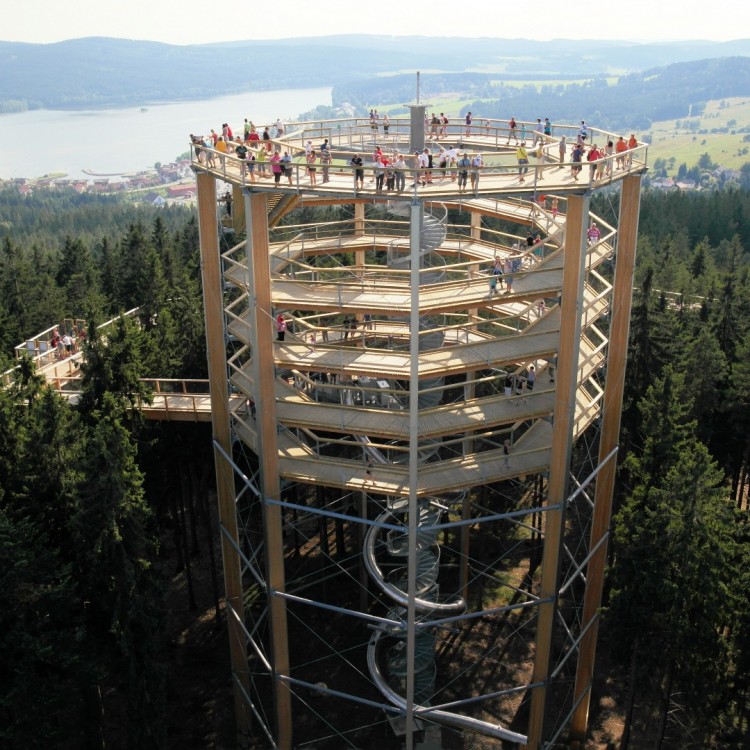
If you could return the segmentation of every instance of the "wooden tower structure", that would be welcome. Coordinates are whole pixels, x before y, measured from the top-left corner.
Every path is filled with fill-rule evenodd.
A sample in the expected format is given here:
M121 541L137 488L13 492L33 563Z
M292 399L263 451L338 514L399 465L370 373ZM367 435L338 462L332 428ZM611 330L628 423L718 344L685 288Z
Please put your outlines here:
M641 177L647 166L646 146L578 168L560 157L560 137L575 141L576 129L556 126L554 136L539 136L528 168L518 162L518 145L506 122L453 123L425 136L434 168L421 170L411 149L414 119L392 119L387 134L377 122L356 119L291 124L254 163L192 144L197 183L213 431L237 725L242 741L258 747L444 747L475 746L544 748L585 738L616 460L631 303ZM590 198L598 190L620 200L617 227L590 213ZM592 128L589 141L603 145L615 136ZM350 159L358 154L366 162L359 182ZM227 191L233 208L228 217L217 198ZM320 148L312 175L305 152ZM388 163L373 162L374 148L380 147ZM276 166L286 152L293 160Z

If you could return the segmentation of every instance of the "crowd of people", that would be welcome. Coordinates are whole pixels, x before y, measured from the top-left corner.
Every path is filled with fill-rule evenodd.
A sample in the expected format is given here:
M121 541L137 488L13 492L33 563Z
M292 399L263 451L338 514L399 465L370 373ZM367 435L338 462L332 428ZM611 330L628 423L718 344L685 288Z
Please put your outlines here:
M450 120L443 112L425 115L425 135L430 145L411 154L404 154L393 148L386 152L377 142L380 126L387 136L391 123L387 114L379 115L376 109L370 109L369 121L376 143L371 160L366 164L362 153L354 153L349 162L356 189L364 189L366 171L377 192L402 192L406 187L407 176L413 176L411 185L427 185L448 180L456 182L459 192L476 191L485 164L481 153L464 151L463 137L481 134L482 126L474 120L472 112L467 113L456 144L446 143ZM213 168L225 166L227 153L239 159L241 176L252 182L266 178L279 185L285 177L289 185L293 183L295 156L288 148L281 148L278 140L285 134L285 128L280 120L259 130L250 119L245 118L242 136L234 134L229 123L223 123L220 132L211 129L208 136L190 136L197 160ZM596 180L611 176L614 171L628 168L632 163L633 151L639 144L633 133L627 141L622 135L615 142L609 138L602 148L596 143L589 144L593 132L583 119L574 137L563 135L557 140L558 170L568 166L573 180L578 181L585 161L589 162L591 179ZM525 123L519 123L512 116L507 122L506 145L515 144L519 184L527 181L531 156L535 159L535 182L544 179L544 164L556 161L550 152L553 127L548 117L537 118L529 137ZM310 185L317 186L320 169L320 184L329 183L334 154L327 138L316 149L308 139L299 168L306 174ZM484 127L489 132L489 119Z

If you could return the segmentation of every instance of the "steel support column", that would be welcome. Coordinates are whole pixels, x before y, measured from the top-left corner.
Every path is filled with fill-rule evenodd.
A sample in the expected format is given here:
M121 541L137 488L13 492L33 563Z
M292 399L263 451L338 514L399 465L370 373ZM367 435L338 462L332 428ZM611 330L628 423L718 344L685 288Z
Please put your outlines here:
M410 287L411 299L410 322L410 367L409 390L409 471L408 532L407 593L408 597L407 616L407 674L406 707L406 750L414 750L414 714L416 635L416 620L417 532L419 517L417 493L419 450L419 322L420 250L422 218L422 201L414 197L410 207Z

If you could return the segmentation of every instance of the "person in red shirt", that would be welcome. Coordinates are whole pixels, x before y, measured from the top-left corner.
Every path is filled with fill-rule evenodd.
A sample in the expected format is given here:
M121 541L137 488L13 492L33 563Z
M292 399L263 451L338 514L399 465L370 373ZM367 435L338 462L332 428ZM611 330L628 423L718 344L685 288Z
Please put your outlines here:
M625 153L627 149L627 144L621 135L618 139L615 149L616 153L616 157L617 169L624 168L625 164Z
M628 150L632 152L628 154L628 166L632 165L633 156L632 151L637 148L638 142L634 134L631 133L631 135L628 141Z
M601 157L601 155L596 144L593 144L588 154L587 159L590 163L590 174L592 179L594 178L597 167L596 161Z

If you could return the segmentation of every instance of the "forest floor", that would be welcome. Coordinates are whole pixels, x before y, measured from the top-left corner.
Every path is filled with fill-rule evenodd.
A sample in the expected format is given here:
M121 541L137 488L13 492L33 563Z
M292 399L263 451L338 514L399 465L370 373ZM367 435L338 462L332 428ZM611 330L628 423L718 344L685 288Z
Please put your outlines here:
M220 625L216 623L208 552L203 539L199 555L191 556L191 570L196 610L190 610L186 571L176 572L177 557L171 536L162 540L162 563L169 585L164 598L167 610L166 639L169 645L167 687L167 747L171 750L190 748L204 748L210 750L230 750L235 748L233 697L226 623L222 604ZM622 733L623 680L607 657L606 649L600 647L585 750L614 750ZM473 680L485 678L490 681L499 668L506 678L512 677L509 671L518 670L516 683L530 679L533 656L519 650L518 645L507 644L503 668L493 659L486 660L482 675L474 673ZM449 750L498 750L499 741L474 735L462 737L462 733L442 728L442 747ZM503 630L489 622L472 625L472 647L488 654ZM382 749L401 746L385 725L381 731L376 731L378 748ZM520 693L516 699L507 701L500 712L506 723L513 716L521 700ZM443 652L446 665L466 657L454 644L443 644L453 654ZM223 592L219 545L215 539L220 592ZM524 731L523 709L513 722L513 729ZM333 706L328 704L329 720L333 717Z
M176 572L177 557L171 537L162 539L162 555L165 577L169 582L165 597L167 616L165 636L170 649L165 658L168 664L167 683L167 747L171 750L198 748L209 750L229 750L235 748L234 712L227 630L222 599L220 623L216 622L208 552L204 542L199 555L191 556L191 569L196 609L190 610L186 572ZM221 571L221 553L217 543L215 548L219 589L223 594L223 579Z

